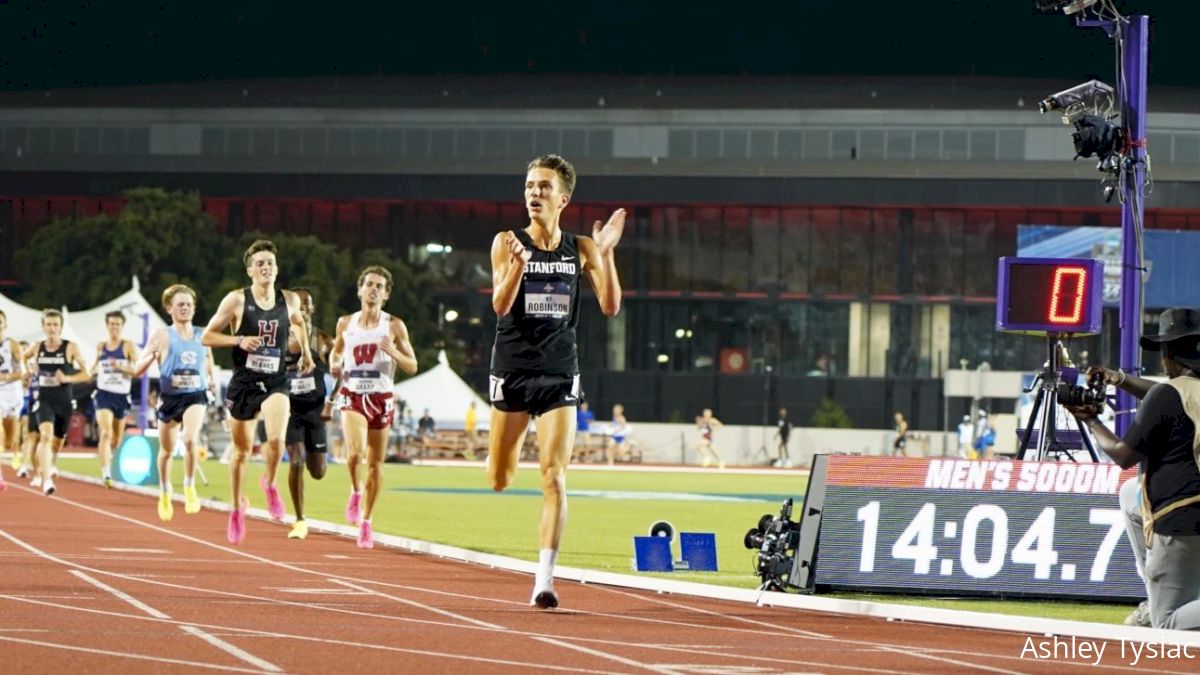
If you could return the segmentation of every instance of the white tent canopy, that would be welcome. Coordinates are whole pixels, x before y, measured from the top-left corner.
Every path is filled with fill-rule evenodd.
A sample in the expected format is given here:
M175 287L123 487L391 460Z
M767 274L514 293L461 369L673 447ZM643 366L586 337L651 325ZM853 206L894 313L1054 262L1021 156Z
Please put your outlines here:
M462 428L469 404L474 401L479 430L487 427L490 405L469 386L448 364L444 351L438 354L438 363L428 371L394 385L395 398L405 400L415 419L420 417L427 408L438 428Z
M63 307L64 321L63 338L77 343L81 354L90 367L94 365L98 344L107 340L105 314L114 311L121 311L127 316L123 337L140 346L152 331L167 325L155 309L142 295L137 277L133 277L131 289L104 304L90 309L72 312ZM0 308L5 312L8 322L7 336L20 340L35 341L44 338L41 326L42 310L25 307L0 293ZM152 378L157 376L157 365L152 365L149 374Z
M105 315L113 311L121 311L127 318L122 336L140 347L156 329L165 328L167 324L156 310L140 292L140 285L136 275L132 280L132 289L101 305L90 309L70 312L68 316L68 323L82 339L81 350L85 358L91 363L95 361L98 344L107 340L107 333ZM157 377L157 367L153 364L149 374L153 377Z
M34 342L44 338L41 324L42 310L27 307L0 293L0 310L4 311L7 321L6 337L14 338L20 341ZM70 321L64 322L63 338L80 343L81 347L87 344L81 341L80 336Z

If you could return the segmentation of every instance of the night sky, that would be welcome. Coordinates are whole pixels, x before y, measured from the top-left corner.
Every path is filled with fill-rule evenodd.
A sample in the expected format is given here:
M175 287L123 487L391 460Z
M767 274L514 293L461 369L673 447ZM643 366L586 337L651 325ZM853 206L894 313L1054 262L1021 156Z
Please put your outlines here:
M1078 30L1065 15L1035 15L1034 0L928 0L921 2L862 0L793 0L789 2L673 2L658 0L530 0L523 2L405 2L373 3L266 0L61 2L0 0L0 89L17 90L146 83L303 76L528 73L594 73L640 75L864 75L999 76L1112 79L1112 44L1098 29ZM1145 12L1152 16L1150 83L1188 86L1199 84L1192 45L1200 11L1192 0L1116 0L1123 13Z

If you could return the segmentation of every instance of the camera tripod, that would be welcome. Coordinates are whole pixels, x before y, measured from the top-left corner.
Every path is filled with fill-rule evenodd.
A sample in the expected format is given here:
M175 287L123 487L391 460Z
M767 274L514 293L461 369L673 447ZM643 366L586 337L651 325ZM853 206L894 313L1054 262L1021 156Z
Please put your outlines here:
M1037 373L1028 393L1037 388L1037 394L1016 456L1016 460L1024 460L1035 428L1035 420L1040 422L1040 431L1032 460L1044 461L1053 455L1063 455L1074 462L1073 452L1058 441L1056 426L1058 405L1057 390L1064 372L1072 373L1071 385L1079 372L1073 367L1063 367L1059 355L1065 353L1065 348L1055 335L1047 335L1048 357L1044 368ZM1082 422L1075 419L1083 445L1094 463L1100 459Z

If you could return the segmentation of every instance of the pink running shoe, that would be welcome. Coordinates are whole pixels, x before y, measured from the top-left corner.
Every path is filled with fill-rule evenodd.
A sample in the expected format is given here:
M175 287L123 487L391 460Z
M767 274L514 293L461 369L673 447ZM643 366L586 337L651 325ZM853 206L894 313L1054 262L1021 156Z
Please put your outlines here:
M0 476L0 492L6 491L7 485L2 476Z
M249 505L248 499L243 496L240 508L234 509L230 514L227 530L227 535L229 542L235 545L240 545L243 541L246 535L245 512Z
M368 549L373 548L373 534L370 521L364 520L361 523L357 543L358 547Z
M362 493L356 492L352 492L345 509L345 517L348 523L354 525L359 525L361 518L361 505Z
M285 515L285 507L282 501L277 487L273 485L268 484L265 475L260 478L260 486L266 495L269 515L275 520L282 520Z

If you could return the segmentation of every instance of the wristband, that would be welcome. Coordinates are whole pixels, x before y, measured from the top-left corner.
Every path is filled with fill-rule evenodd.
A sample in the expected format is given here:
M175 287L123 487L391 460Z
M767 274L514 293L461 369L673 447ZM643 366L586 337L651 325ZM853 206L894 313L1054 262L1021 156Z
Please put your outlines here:
M1117 371L1121 373L1121 377L1120 381L1115 385L1118 387L1122 386L1125 383L1126 379L1126 373L1123 371Z

